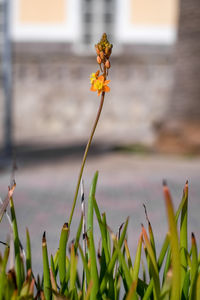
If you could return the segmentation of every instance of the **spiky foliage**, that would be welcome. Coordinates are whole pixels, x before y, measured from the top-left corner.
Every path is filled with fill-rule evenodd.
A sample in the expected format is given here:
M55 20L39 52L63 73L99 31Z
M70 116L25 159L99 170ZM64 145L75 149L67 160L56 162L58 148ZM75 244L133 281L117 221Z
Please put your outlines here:
M8 271L9 245L6 245L4 254L0 256L0 300L17 299L44 299L48 300L71 299L75 300L90 299L178 299L200 299L199 293L200 281L199 261L196 241L194 233L191 234L191 244L189 248L187 240L188 182L185 186L182 199L176 213L175 213L169 189L165 183L163 187L169 230L165 238L159 256L155 245L155 241L152 227L148 218L148 230L143 225L139 238L135 259L131 257L126 237L128 224L128 218L120 229L120 234L115 234L110 228L107 223L106 215L100 213L95 194L97 183L98 173L96 172L91 185L88 203L87 226L86 236L82 236L83 216L81 216L76 235L72 242L68 242L70 234L68 224L64 223L60 237L59 248L55 255L50 260L48 256L46 235L44 234L42 240L43 270L43 280L36 282L31 271L31 253L30 238L27 230L27 241L26 262L24 259L19 240L14 205L12 197L10 201L15 247L15 268ZM96 217L101 235L101 245L96 250L94 226L94 217ZM145 270L146 276L140 276L142 269L141 255L146 261ZM87 241L87 251L82 250L82 237ZM82 267L78 266L78 261L81 262ZM144 247L144 253L142 253L142 243ZM161 275L161 268L165 270ZM177 227L180 222L180 228ZM70 250L68 254L67 247Z

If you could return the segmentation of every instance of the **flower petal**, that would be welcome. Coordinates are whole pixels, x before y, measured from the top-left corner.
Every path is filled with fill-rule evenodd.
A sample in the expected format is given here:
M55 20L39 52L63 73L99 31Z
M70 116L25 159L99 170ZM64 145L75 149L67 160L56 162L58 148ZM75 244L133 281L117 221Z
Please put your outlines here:
M110 91L110 87L108 86L104 86L103 89L104 92L109 92Z
M106 85L109 84L111 80L108 80L104 81L105 86Z
M97 89L94 89L96 88L92 85L90 89L92 91L97 91Z
M104 76L102 75L98 77L98 80L102 82L104 82Z
M100 95L102 91L103 90L98 90L98 96L100 96Z

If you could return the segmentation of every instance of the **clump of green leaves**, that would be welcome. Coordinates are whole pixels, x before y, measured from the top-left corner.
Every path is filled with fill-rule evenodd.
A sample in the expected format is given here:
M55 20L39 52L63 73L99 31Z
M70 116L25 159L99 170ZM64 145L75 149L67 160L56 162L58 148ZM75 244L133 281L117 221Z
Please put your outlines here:
M4 300L10 299L14 300L21 299L33 299L34 288L35 282L34 277L31 270L31 251L30 238L28 228L26 234L27 239L27 243L26 254L20 241L18 233L17 219L16 218L13 197L8 192L9 197L11 218L11 223L12 231L10 241L7 243L5 243L5 250L3 256L0 252L0 300ZM10 250L9 242L14 245L14 258L10 257L10 259L14 261L14 266L8 269L8 262Z
M120 227L119 231L116 235L108 226L105 212L101 214L95 197L98 173L93 178L88 201L87 226L87 233L82 237L83 218L82 214L73 242L69 242L70 233L68 224L64 223L60 236L59 247L55 255L48 256L46 236L44 232L42 240L43 272L43 279L36 281L31 271L31 253L30 238L27 230L26 260L24 258L20 244L14 207L13 198L10 198L10 205L14 239L15 265L14 269L8 271L9 245L5 246L5 252L0 257L0 300L7 299L44 299L48 300L71 299L141 299L175 299L200 299L200 280L199 261L195 235L191 233L191 243L188 243L187 221L188 207L188 182L185 186L182 199L176 213L174 210L169 190L165 182L163 186L169 230L165 238L159 256L156 246L152 227L147 215L148 229L143 226L139 237L135 259L131 257L126 235L127 235L128 219ZM95 244L94 217L96 217L101 235L101 242L97 250ZM82 247L82 238L88 244L86 253ZM146 261L146 265L142 264L141 256Z

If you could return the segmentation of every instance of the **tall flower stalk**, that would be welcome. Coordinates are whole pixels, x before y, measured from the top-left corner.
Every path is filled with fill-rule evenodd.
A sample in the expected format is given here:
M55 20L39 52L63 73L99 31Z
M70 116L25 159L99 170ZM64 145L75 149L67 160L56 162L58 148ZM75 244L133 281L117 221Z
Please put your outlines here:
M110 91L110 87L109 89L108 85L110 81L111 80L107 80L108 72L110 68L110 63L109 59L111 54L113 45L109 43L107 39L107 35L104 33L99 43L95 45L96 52L97 56L97 62L99 66L99 70L96 71L96 73L92 73L90 79L91 83L91 87L90 90L93 91L97 91L98 96L101 96L100 102L96 117L87 143L83 157L76 187L73 202L72 208L69 220L69 227L71 224L72 220L74 211L76 204L77 199L80 185L83 172L88 153L91 144L102 110L104 102L105 97L105 93Z

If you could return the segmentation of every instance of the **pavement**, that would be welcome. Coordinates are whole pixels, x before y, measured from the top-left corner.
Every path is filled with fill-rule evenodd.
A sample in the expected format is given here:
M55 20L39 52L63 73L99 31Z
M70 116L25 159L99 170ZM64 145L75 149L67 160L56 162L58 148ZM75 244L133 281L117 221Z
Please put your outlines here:
M96 198L101 212L106 212L109 226L116 232L121 224L129 216L128 240L132 255L134 255L141 228L141 223L147 226L143 207L143 203L146 205L149 217L152 224L158 249L161 245L167 231L167 225L164 200L162 190L162 180L166 179L171 191L175 207L177 207L181 199L185 181L189 179L189 232L194 231L199 245L200 235L200 157L184 156L166 156L155 154L139 154L116 151L110 151L89 155L84 172L85 192L87 201L90 185L95 171L99 169L99 174ZM14 200L20 236L25 247L25 230L27 226L31 236L34 272L42 273L42 264L41 241L43 232L46 231L49 254L55 252L59 244L59 235L63 224L68 221L81 161L81 155L69 155L63 156L53 155L47 159L36 158L27 162L21 158L18 164L18 169L15 176L17 185L14 195ZM11 168L5 168L0 171L0 197L4 200L10 180ZM76 207L70 234L70 241L74 237L78 224L81 212L80 195ZM5 241L9 232L8 222L4 217L0 226L0 240ZM95 229L96 245L98 242L98 229L96 225ZM0 244L0 252L4 246Z

